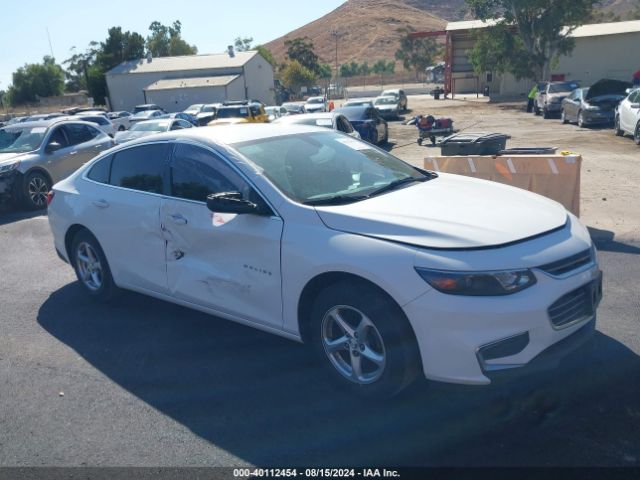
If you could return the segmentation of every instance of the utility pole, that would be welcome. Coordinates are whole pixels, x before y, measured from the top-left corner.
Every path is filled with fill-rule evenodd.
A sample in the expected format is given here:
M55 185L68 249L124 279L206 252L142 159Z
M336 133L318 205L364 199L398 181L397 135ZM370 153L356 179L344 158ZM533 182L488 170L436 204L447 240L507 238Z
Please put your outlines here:
M344 33L341 33L336 30L332 30L330 31L330 35L335 41L335 74L334 89L338 90L337 89L337 86L339 73L338 66L338 42L341 37L344 36Z

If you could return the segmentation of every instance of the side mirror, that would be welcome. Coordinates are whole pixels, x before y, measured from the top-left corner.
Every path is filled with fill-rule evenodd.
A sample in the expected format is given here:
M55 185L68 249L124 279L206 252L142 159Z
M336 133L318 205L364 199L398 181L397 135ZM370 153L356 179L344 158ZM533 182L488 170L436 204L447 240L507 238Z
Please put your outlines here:
M54 141L51 142L46 145L45 149L45 153L49 154L59 150L62 149L62 145L58 142Z
M240 192L223 192L221 193L207 195L207 206L210 211L220 213L245 214L260 214L258 205L247 200L245 200Z
M640 109L640 103L632 103L631 105L630 103L630 108L633 109Z

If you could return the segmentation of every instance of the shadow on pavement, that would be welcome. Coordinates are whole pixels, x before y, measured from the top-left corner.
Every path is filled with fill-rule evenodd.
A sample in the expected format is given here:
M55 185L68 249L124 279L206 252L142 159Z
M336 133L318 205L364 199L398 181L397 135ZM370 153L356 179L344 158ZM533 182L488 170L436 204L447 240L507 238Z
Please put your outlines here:
M46 216L48 211L44 210L28 211L18 209L14 207L4 204L0 206L0 226L7 224L12 223L23 220L40 216Z
M615 235L613 231L599 229L592 227L587 227L590 235L596 245L597 249L603 251L618 253L640 254L640 247L615 240Z
M70 347L111 380L162 413L183 424L200 437L249 462L262 466L323 465L452 465L547 465L620 463L608 450L635 431L629 414L640 415L640 399L636 385L639 369L639 357L619 342L599 333L554 371L530 377L505 387L471 387L431 384L421 381L397 398L384 402L373 402L336 391L304 345L174 305L129 292L108 306L91 302L75 282L51 294L38 313L38 323L54 337ZM584 445L593 434L605 446Z

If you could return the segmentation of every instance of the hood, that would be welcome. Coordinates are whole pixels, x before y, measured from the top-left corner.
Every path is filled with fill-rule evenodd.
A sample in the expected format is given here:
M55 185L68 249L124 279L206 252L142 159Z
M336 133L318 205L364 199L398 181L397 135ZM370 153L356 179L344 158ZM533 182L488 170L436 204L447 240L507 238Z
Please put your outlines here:
M589 100L598 97L610 95L617 95L622 97L626 96L626 90L631 87L631 83L623 81L607 79L602 79L591 86L588 90L585 96L585 100Z
M324 105L320 104L305 104L305 108L307 111L311 111L320 110L325 108Z
M440 174L438 178L348 205L315 207L319 215L328 227L336 230L414 245L419 247L443 249L459 249L491 247L515 242L562 227L567 222L567 213L563 206L549 199L525 190L498 183L449 174Z
M396 110L398 109L398 105L376 105L375 108L379 110Z
M21 152L19 153L0 153L0 166L6 164L10 164L14 162L31 153L33 152Z
M158 133L160 132L152 131L132 131L128 130L130 131L117 132L114 138L115 142L122 143L140 138Z

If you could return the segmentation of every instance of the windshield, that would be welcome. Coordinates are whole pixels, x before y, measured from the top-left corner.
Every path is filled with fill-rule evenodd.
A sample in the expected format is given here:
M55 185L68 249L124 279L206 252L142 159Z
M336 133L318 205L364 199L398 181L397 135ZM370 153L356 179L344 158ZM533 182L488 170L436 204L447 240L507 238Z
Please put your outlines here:
M548 88L549 93L553 93L570 92L574 90L580 86L577 83L573 82L566 82L568 83L550 84L549 86L549 90Z
M399 93L394 91L383 91L381 96L392 96L396 97L399 96Z
M395 98L391 97L382 97L384 98L379 98L375 100L374 104L377 105L394 105L398 102Z
M199 112L203 106L203 104L195 104L188 107L188 108L183 111L187 112Z
M346 102L344 106L346 107L361 106L369 106L373 103L372 102L371 100L365 100L359 101L353 100L355 101L350 101Z
M93 117L81 117L80 120L81 120L94 123L101 125L109 125L109 123L107 119L101 116L97 116Z
M218 110L217 114L217 118L243 118L248 117L249 114L248 107L225 107Z
M46 127L17 127L13 127L0 129L0 153L17 153L33 151L39 148L47 131Z
M170 121L153 121L137 123L130 127L129 131L153 131L162 132L167 130Z
M320 104L324 103L324 99L320 97L317 97L313 98L309 98L307 101L308 104Z
M399 181L411 183L415 181L422 181L430 179L401 160L362 141L328 131L267 138L239 143L232 146L263 170L264 175L272 181L277 188L290 198L301 203L312 204L349 203L363 199Z
M286 108L289 111L299 111L302 109L302 105L298 104L288 103L284 103L282 106Z

